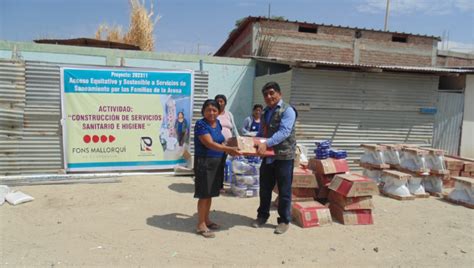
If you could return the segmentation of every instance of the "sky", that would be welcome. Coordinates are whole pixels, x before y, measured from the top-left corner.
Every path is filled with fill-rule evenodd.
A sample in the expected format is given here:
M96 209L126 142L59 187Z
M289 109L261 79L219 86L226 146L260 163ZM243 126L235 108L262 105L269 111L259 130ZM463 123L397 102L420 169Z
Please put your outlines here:
M147 7L153 1L154 11L160 18L157 22L155 30L155 51L160 52L191 54L212 54L220 48L234 27L236 20L248 16L267 16L270 8L270 16L282 16L287 19L322 24L330 24L362 28L383 29L386 6L386 0L241 0L144 0ZM124 30L128 30L130 5L128 0L0 0L0 40L19 41L29 42L36 39L60 39L86 37L93 38L96 30L100 24L120 25ZM390 12L387 30L392 31L445 37L446 42L439 45L454 50L474 53L474 0L390 0Z

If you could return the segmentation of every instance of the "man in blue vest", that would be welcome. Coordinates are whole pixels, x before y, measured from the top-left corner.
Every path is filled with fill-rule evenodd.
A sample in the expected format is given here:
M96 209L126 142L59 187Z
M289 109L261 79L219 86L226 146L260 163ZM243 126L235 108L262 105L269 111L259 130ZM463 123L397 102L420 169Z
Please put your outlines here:
M265 224L271 214L269 214L271 203L272 191L276 183L279 192L278 213L279 215L278 224L274 232L276 234L283 234L288 230L291 219L291 188L293 176L293 169L296 145L295 128L295 123L297 114L295 109L291 106L283 101L280 86L275 82L267 82L262 89L264 100L267 106L263 111L261 121L261 126L257 136L267 138L266 142L258 144L258 154L262 157L268 148L272 148L276 155L272 157L264 157L260 169L260 204L258 209L257 219L253 221L252 226L258 228Z

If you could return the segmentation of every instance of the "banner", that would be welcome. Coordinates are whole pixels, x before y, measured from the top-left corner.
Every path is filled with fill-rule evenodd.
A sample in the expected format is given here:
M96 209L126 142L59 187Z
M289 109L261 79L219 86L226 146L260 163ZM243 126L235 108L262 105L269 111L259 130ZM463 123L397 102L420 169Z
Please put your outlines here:
M182 156L185 148L189 148L189 137L192 114L193 71L157 71L136 69L91 69L62 67L61 72L61 84L64 161L66 170L71 171L161 169L168 169L185 162Z

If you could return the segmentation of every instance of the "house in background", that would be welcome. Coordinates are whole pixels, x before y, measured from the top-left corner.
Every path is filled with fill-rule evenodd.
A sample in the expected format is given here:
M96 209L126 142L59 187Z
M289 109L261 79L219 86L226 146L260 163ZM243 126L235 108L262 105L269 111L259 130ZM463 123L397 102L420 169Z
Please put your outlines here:
M247 17L231 33L229 37L215 54L215 56L240 57L257 56L288 59L292 60L297 59L376 65L419 66L442 66L446 67L461 66L474 66L474 54L456 53L445 51L438 51L438 44L441 40L440 37L361 28L330 25L255 17Z
M256 60L256 77L254 83L253 103L263 103L260 91L263 84L269 81L278 81L282 87L284 99L299 109L299 117L297 121L297 141L307 146L311 153L314 148L314 140L331 139L336 148L348 150L350 161L359 158L362 152L360 143L412 143L420 146L444 149L451 154L461 154L467 157L474 157L474 148L471 141L474 134L473 116L469 107L473 107L474 83L474 69L458 67L474 66L474 55L437 50L440 37L292 21L286 21L256 17L247 17L239 25L215 54L216 56L237 57L249 57Z

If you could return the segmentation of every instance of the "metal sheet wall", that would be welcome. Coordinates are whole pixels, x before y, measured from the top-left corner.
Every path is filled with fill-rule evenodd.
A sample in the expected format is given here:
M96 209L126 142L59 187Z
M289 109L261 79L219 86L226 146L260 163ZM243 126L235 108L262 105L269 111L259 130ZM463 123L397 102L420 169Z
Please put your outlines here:
M277 82L281 88L282 94L284 101L289 102L291 97L291 88L292 70L286 72L277 74L267 75L256 77L254 81L253 94L253 104L261 104L265 106L262 93L261 92L262 87L268 82L273 81Z
M1 60L0 63L0 175L7 174L10 169L18 169L18 164L19 152L17 145L22 143L25 106L25 67L23 62Z
M350 160L358 159L364 151L358 146L362 143L413 143L429 147L432 143L434 115L424 114L419 113L421 107L435 107L435 98L438 82L438 76L408 74L374 73L368 73L306 69L293 68L291 103L298 107L307 107L298 111L299 115L297 122L297 136L298 142L306 146L312 158L315 147L314 141L324 139L332 139L334 148L348 150ZM351 163L352 168L357 168Z
M193 155L194 153L194 127L196 120L203 118L201 114L201 109L203 104L208 98L208 72L195 72L194 82L194 86L195 92L194 90L193 111L193 115L191 127L190 140L190 150Z
M442 92L438 92L438 104L437 106L438 110L435 117L435 121L433 137L433 147L445 150L450 154L459 155L459 143L461 135L461 127L463 118L464 100L464 94L460 93Z
M60 84L60 65L41 62L33 62L27 61L26 63L5 61L0 61L0 175L38 174L58 173L63 167L62 144L62 131L60 123L61 113ZM208 72L195 72L194 88L195 88L192 126L197 118L201 118L200 111L202 105L208 95ZM194 151L193 141L191 136L191 151Z

